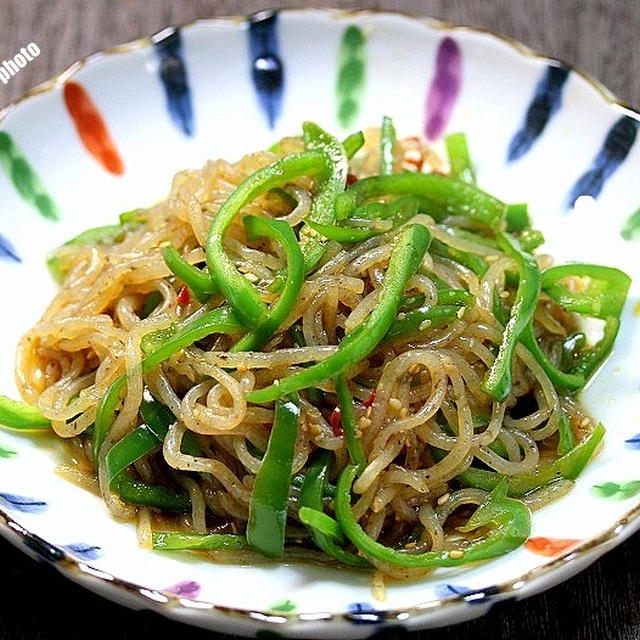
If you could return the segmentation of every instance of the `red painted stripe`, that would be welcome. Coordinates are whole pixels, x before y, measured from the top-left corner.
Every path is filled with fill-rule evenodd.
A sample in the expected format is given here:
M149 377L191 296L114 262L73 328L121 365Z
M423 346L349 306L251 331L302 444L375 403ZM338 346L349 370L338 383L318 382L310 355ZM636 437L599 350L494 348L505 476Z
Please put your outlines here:
M123 175L125 170L124 164L113 141L102 116L86 90L80 84L73 82L67 82L64 87L64 101L82 142L87 150L106 170L115 175Z
M564 539L541 537L533 537L526 541L524 546L531 552L547 557L552 557L561 553L571 547L576 545L581 542L579 539Z

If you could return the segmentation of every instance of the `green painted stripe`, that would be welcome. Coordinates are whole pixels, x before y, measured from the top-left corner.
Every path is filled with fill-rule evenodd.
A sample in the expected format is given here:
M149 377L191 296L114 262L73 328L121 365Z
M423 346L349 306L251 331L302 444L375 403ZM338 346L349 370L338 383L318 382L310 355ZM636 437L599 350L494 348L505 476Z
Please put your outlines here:
M621 235L623 239L630 241L640 239L640 208L629 216L625 222L621 230Z
M338 57L338 72L336 84L337 112L336 116L339 123L344 129L353 124L359 113L364 92L366 77L366 40L363 31L355 25L349 25L345 30L341 40Z
M11 458L17 455L17 452L14 450L4 446L0 446L0 458Z
M37 175L9 134L4 131L0 131L0 165L7 175L23 199L35 208L44 217L51 220L59 220L60 216L57 208L52 198L46 193L46 189Z

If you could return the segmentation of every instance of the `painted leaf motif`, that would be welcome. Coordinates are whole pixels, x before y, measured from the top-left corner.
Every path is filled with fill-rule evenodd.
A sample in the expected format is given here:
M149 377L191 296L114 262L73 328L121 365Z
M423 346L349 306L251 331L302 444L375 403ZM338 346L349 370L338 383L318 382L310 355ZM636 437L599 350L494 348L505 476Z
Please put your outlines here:
M446 36L440 43L436 55L434 74L427 93L425 109L424 133L427 139L432 141L437 139L444 133L461 89L462 81L462 53L460 47L453 38Z
M338 72L336 84L337 110L337 120L343 128L351 126L355 121L360 110L365 85L366 63L366 39L361 29L355 25L349 25L345 30L341 40L338 57Z
M4 503L5 505L9 507L25 513L40 513L46 509L48 505L45 501L36 498L10 493L0 493L0 504Z
M525 542L525 548L535 554L547 557L552 557L561 553L567 549L579 543L579 539L550 538L548 537L533 537Z
M0 258L4 258L12 260L16 262L21 262L21 258L20 258L12 244L8 239L1 235L0 236Z
M102 555L102 551L101 547L94 545L90 545L83 542L79 542L77 543L71 543L63 546L63 548L73 554L81 556L83 559L92 560L96 560Z
M54 221L60 218L57 208L51 197L47 194L43 184L33 168L29 163L18 146L10 135L5 131L0 131L0 166L5 172L24 201L34 207L43 217Z
M628 241L636 240L640 239L640 208L628 217L620 232L622 238ZM639 433L637 437L640 437Z
M197 582L192 580L188 580L184 581L181 581L163 589L164 592L173 594L183 598L196 599L200 593L201 589L201 585Z
M630 498L640 493L640 480L636 480L623 483L607 482L595 485L592 487L592 491L596 496L604 498L610 498L622 500Z
M357 602L347 605L348 616L354 624L373 624L381 622L384 620L385 611L381 611L374 608L371 604L364 602Z
M64 85L63 94L64 100L68 113L74 124L80 140L87 151L103 168L114 175L124 175L125 167L105 122L96 105L84 87L76 82L69 81Z
M461 585L449 584L440 584L435 587L435 593L438 598L445 598L450 597L456 595L467 595L473 591L467 587Z
M270 610L284 612L290 612L295 610L297 606L296 603L289 599L285 599L276 602L269 607Z
M625 441L625 445L626 444L630 447L636 449L640 449L640 433L639 433L626 440Z
M6 447L2 446L0 446L0 458L11 458L17 455L18 455L16 451Z

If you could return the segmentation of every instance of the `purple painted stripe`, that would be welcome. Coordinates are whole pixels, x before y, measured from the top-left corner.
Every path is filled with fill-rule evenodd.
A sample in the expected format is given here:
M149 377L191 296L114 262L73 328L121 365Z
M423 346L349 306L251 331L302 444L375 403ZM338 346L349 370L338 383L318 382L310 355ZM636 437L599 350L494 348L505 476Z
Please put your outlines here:
M427 139L434 140L438 138L444 133L450 118L461 88L462 78L462 55L460 47L453 38L447 36L440 43L436 57L434 75L427 94L425 106L425 117L424 132Z
M197 599L201 590L201 586L198 582L191 580L185 580L187 581L182 581L163 589L164 592L173 594L183 598Z

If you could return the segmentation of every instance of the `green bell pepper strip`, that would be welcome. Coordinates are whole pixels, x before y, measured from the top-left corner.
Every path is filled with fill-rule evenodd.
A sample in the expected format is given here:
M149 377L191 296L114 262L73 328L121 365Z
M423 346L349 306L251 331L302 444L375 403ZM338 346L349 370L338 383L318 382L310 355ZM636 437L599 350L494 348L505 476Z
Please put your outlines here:
M553 462L539 467L531 473L516 475L507 477L508 495L514 497L520 497L560 479L575 480L581 473L605 435L605 429L600 422L591 434L567 453ZM505 476L493 471L470 467L456 477L463 485L490 491L494 489L498 484L505 480ZM436 458L444 455L433 449Z
M544 244L545 240L544 236L541 231L535 229L527 228L520 233L518 238L521 248L526 251L532 252L539 247Z
M208 312L193 321L189 321L181 326L175 326L149 334L143 338L141 345L146 356L142 361L143 374L151 370L175 353L214 333L239 334L245 330L228 307L221 307ZM98 408L93 435L93 449L94 465L97 470L99 451L113 421L117 405L121 394L127 384L126 374L122 374L109 387Z
M134 209L123 212L119 215L119 220L120 224L124 225L128 223L142 223L146 222L147 217L145 214L145 209L141 208Z
M15 430L24 430L47 431L51 429L51 421L42 415L40 411L36 406L14 400L4 395L0 395L0 425Z
M217 289L209 275L205 273L200 269L188 263L173 246L168 246L163 251L163 257L167 266L178 279L185 283L194 295L201 303L205 303L211 296L217 293Z
M468 268L476 274L481 277L485 274L488 269L487 263L482 256L451 247L439 240L434 238L430 248L430 253L440 257L452 260Z
M351 134L341 142L344 149L347 159L351 159L364 144L365 140L364 135L362 131L358 131Z
M454 321L458 316L459 311L461 307L456 305L438 305L433 307L420 308L406 313L394 320L385 337L385 341L389 341L401 337L418 333L422 324L426 321L430 321L430 328L442 326Z
M248 176L224 203L212 221L208 235L206 251L208 269L215 286L221 292L235 312L239 321L251 328L263 323L268 314L267 306L261 299L255 287L239 272L223 248L223 236L234 219L247 204L272 188L282 186L302 175L316 175L325 176L331 169L331 162L326 153L318 151L307 151L286 156Z
M152 549L159 551L200 550L206 551L227 550L248 550L249 546L245 537L241 535L227 534L197 534L178 532L153 532L152 537Z
M498 232L497 238L500 245L507 255L515 260L519 275L518 285L509 320L505 327L498 353L494 362L483 382L483 389L496 400L501 401L505 400L511 391L512 365L515 348L517 343L531 321L540 295L541 283L540 273L535 259L529 254L522 251L516 240L506 233Z
M347 227L335 225L317 223L311 220L307 220L306 224L317 233L326 238L340 243L351 244L358 243L380 234L381 232L374 229L351 227Z
M574 391L583 387L586 381L584 375L577 373L569 373L563 371L552 363L540 347L534 333L532 320L530 321L520 336L520 342L529 350L532 355L541 366L553 384L559 387Z
M586 342L586 338L585 334L581 332L577 332L567 337L562 343L562 348L560 360L560 364L563 369L568 369L573 365L575 357L579 350L585 346Z
M345 539L340 526L337 521L323 512L306 506L301 506L299 510L298 515L302 523L306 525L312 531L316 531L327 538L338 544L343 544Z
M255 479L249 506L249 516L246 533L248 545L254 550L267 557L281 557L284 551L285 529L287 514L287 504L291 483L293 458L300 417L300 404L297 396L292 394L284 398L279 399L276 403L274 421L266 451Z
M109 482L112 489L116 488L120 474L136 461L152 453L161 447L166 436L169 428L177 419L167 407L153 399L149 400L145 399L141 405L140 412L143 423L115 444L108 452L105 459ZM202 455L200 450L191 433L187 431L183 440L183 448L188 455L197 456Z
M161 485L153 485L132 479L128 473L124 472L121 476L117 484L116 492L124 502L137 505L150 507L159 509L163 511L182 512L188 512L191 508L191 502L189 497L185 494L168 487Z
M441 220L450 215L461 215L476 224L491 228L499 228L504 218L506 207L504 203L474 186L451 177L436 174L405 173L385 176L375 176L361 179L356 182L345 192L336 197L335 208L337 220L351 217L355 209L367 199L390 195L414 195L425 199L430 205L429 212L436 220Z
M123 224L114 224L88 229L66 242L47 256L46 261L46 265L54 279L57 283L61 283L66 275L60 263L59 251L65 247L74 246L83 246L92 244L105 243L112 244L122 238L128 227ZM127 225L131 227L134 225Z
M530 535L531 527L531 516L528 507L521 502L508 497L506 481L499 483L480 505L470 518L465 526L458 529L463 532L469 532L488 525L494 525L481 540L472 542L465 548L453 553L447 550L418 553L392 549L374 540L366 534L354 516L351 506L351 487L357 474L357 467L351 464L343 470L339 478L335 501L336 515L344 533L361 552L371 559L390 564L410 568L451 567L501 556L514 550L523 544Z
M510 233L521 232L530 227L531 224L528 212L528 205L525 203L518 203L516 204L508 204L507 206L505 219L506 221L506 231Z
M163 298L160 292L154 289L147 297L142 307L140 314L141 319L146 319L157 307L161 302Z
M335 558L344 564L367 569L371 565L364 559L346 550L339 545L344 537L339 524L323 512L323 498L326 493L327 482L332 456L327 450L318 450L305 475L298 498L299 509L298 514L300 519L307 528L316 546L328 555ZM316 514L322 514L326 518L321 518ZM341 532L339 536L335 535L337 531ZM328 524L327 518L333 522Z
M428 229L420 225L411 225L403 228L398 236L390 257L389 265L381 287L380 301L366 320L353 332L344 337L336 352L323 361L280 380L277 384L255 391L250 392L245 396L250 403L265 403L297 390L313 386L326 379L341 373L373 351L388 331L397 313L408 280L419 268L431 240L431 235Z
M556 302L567 310L592 317L604 319L610 316L619 317L623 308L631 282L631 278L620 270L615 268L589 264L568 264L551 267L542 272L542 290ZM571 290L560 281L568 277L579 277L588 279L585 288L579 291Z
M460 289L453 289L446 288L437 290L437 305L444 305L467 306L472 304L474 300L474 296L470 292Z
M303 256L295 235L290 225L284 221L248 215L243 220L247 237L251 240L261 237L268 237L273 239L281 245L284 251L287 263L284 285L278 299L269 309L266 319L246 334L232 347L231 351L251 351L261 349L285 319L296 301L304 282L305 273Z
M582 375L586 381L591 377L607 357L612 349L614 343L621 323L617 317L611 316L605 320L603 332L603 336L596 344L589 348L578 352L570 369L571 374Z
M175 420L174 415L163 405L154 400L143 400L140 411L144 422L113 446L107 454L105 460L110 488L126 502L158 508L171 511L188 511L191 507L191 502L188 496L181 492L161 485L153 485L140 481L133 480L126 470L133 463L161 448L169 427ZM186 433L182 448L191 455L202 455L191 434Z
M575 440L573 431L570 420L565 411L562 409L558 429L558 435L557 454L560 456L567 454L575 447Z
M348 162L344 147L339 141L314 123L306 121L303 125L303 135L306 148L310 151L315 151L323 154L330 168L328 175L319 184L312 200L308 220L320 224L332 225L335 221L334 206L335 197L345 189L348 172ZM327 240L313 232L303 225L299 232L301 249L304 259L305 273L309 272L315 267L326 251Z
M396 132L391 118L387 116L383 116L380 134L380 175L390 175L394 173L394 164L396 137Z
M366 465L366 457L361 440L357 434L357 428L354 409L353 398L344 372L335 376L334 381L340 409L342 426L348 450L352 463L358 466L359 470L363 470Z
M459 132L447 135L444 140L451 170L451 175L456 178L475 185L476 179L472 164L468 147L466 134Z

